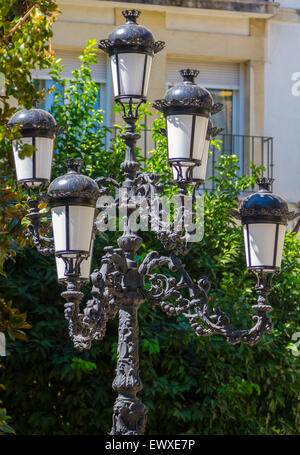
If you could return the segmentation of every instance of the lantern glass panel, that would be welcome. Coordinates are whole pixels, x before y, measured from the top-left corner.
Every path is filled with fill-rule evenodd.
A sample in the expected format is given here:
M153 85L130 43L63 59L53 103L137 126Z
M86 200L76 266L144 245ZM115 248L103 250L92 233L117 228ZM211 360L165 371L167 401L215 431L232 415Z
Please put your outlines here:
M93 207L74 205L52 207L52 218L55 248L56 253L60 252L63 255L67 257L72 257L76 256L77 252L86 253L90 252L90 245L92 233L95 210Z
M281 264L283 247L286 228L287 226L273 223L257 223L253 224L248 224L244 225L244 234L246 254L247 267L260 268L265 269L280 268Z
M36 156L36 175L42 178L46 179L50 181L51 173L52 162L54 143L54 138L39 137L35 137L35 145L37 149Z
M277 267L281 267L282 258L283 254L284 240L285 240L286 226L284 225L279 225L278 234L277 252L276 261L276 265Z
M190 159L195 160L200 160L202 155L205 141L208 123L208 119L204 117L193 115L176 114L167 116L168 153L170 160L174 159L181 160L186 160Z
M201 158L201 163L199 166L195 166L193 169L193 179L198 180L205 181L206 179L206 174L208 161L209 153L210 142L209 140L205 140L203 151Z
M35 146L37 150L29 157L22 159L19 156L19 151L22 145L16 141L13 141L13 151L17 177L17 181L26 181L27 185L32 186L39 186L44 181L50 181L51 173L54 140L53 138L39 137L24 137L19 140L24 144L27 144Z
M129 103L131 98L132 103L139 102L141 97L146 97L149 83L152 60L152 56L146 54L136 53L119 53L111 56L111 64L114 93L115 97L125 96L121 101L125 103ZM126 95L130 96L126 99Z

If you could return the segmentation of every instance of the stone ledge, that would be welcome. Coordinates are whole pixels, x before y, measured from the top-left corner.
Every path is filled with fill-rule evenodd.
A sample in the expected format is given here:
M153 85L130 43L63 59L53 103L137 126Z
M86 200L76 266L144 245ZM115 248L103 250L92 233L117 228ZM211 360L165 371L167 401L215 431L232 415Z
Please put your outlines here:
M122 3L128 3L157 5L188 8L211 9L222 11L243 12L267 14L275 14L279 8L280 4L274 0L268 0L264 1L256 0L139 0L117 0Z

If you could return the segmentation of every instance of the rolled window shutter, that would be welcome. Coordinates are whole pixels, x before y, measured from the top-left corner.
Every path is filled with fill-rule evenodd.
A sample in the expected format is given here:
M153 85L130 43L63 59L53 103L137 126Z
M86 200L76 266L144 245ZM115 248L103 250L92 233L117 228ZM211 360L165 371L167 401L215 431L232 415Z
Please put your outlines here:
M62 59L62 64L64 67L62 73L62 77L67 79L72 78L72 71L79 68L81 62L79 59L80 52L76 51L61 51L59 50L55 52L56 59ZM98 63L91 66L91 70L92 78L95 82L100 83L105 83L107 76L107 61L105 55L98 54ZM37 69L32 71L32 75L34 79L51 79L51 76L48 75L50 69L42 70Z
M212 62L194 59L189 59L169 58L167 62L167 81L168 87L182 81L179 70L185 68L198 69L200 73L197 79L197 83L201 86L209 88L216 88L236 90L240 89L240 63L230 62Z

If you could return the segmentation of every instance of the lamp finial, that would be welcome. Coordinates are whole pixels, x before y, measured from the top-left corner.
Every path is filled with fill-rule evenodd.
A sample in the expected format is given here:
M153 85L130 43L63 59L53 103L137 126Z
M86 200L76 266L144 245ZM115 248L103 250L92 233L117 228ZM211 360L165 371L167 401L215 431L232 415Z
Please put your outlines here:
M137 10L131 9L133 10L126 10L122 11L122 14L125 18L127 23L130 22L134 22L135 24L137 19L140 15L142 13L138 10Z
M273 184L274 180L274 178L265 177L261 177L256 179L256 183L257 183L259 187L259 191L264 191L271 192L271 185Z

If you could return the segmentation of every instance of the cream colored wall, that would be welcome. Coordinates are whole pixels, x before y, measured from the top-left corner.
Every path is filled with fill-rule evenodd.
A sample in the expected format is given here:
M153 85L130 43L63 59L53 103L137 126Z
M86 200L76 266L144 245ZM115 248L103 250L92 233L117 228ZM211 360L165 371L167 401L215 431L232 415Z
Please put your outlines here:
M265 111L265 133L274 137L274 173L275 181L273 189L295 205L300 199L300 89L300 16L299 12L284 10L268 23L268 46L266 70Z
M187 57L202 60L233 61L247 63L248 74L246 74L245 133L253 135L264 135L264 76L265 54L265 26L266 18L260 19L250 15L228 12L207 11L199 9L166 7L142 4L130 4L130 8L138 7L142 12L139 22L151 29L156 40L162 40L166 42L166 48L155 56L147 100L153 101L164 96L166 85L167 57ZM129 6L124 3L92 0L62 0L58 3L62 12L54 26L53 49L83 49L87 39L96 38L97 40L106 38L114 27L124 22L121 11Z

